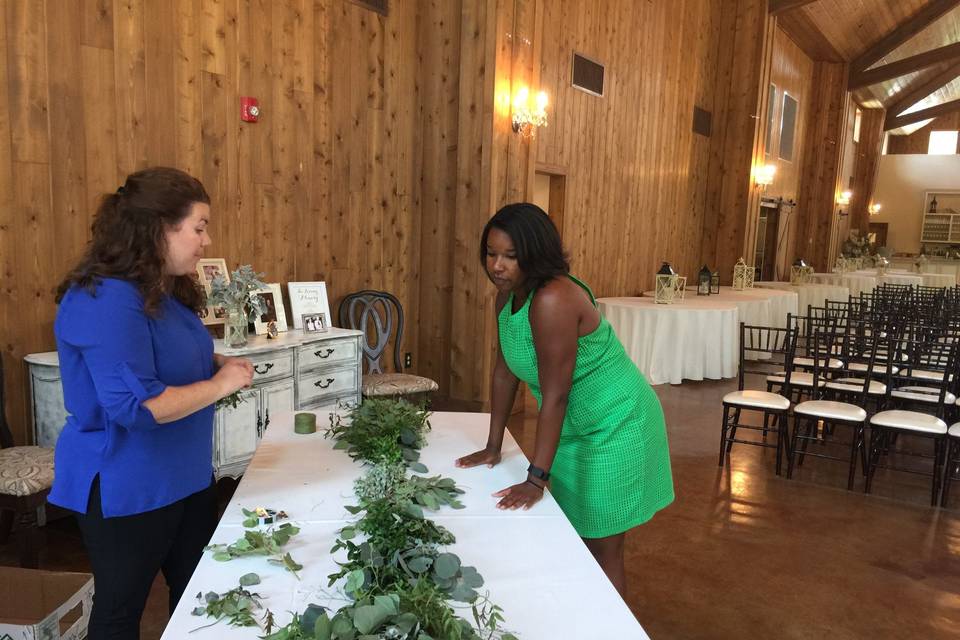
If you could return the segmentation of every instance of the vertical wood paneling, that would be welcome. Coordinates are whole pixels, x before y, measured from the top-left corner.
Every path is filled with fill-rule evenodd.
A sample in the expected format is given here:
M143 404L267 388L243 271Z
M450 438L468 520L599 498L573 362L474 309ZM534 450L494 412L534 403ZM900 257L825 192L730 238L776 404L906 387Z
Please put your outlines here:
M11 150L14 162L49 162L49 149L46 28L45 3L32 0L10 0L6 6L7 19L6 24L8 44L8 80L11 122Z
M176 43L174 66L175 80L175 92L172 96L175 119L174 131L168 133L174 141L176 152L176 165L192 175L199 175L202 169L203 161L201 118L201 79L200 75L202 54L201 41L197 26L199 21L199 0L174 0L174 9L176 21L176 28L173 35Z
M853 170L852 199L850 206L850 229L857 229L864 233L868 232L870 219L869 208L875 188L882 149L884 133L884 120L887 112L883 109L863 109L859 141L856 145L856 156Z
M177 95L176 80L177 65L176 60L177 43L174 35L177 24L175 9L175 0L150 0L144 3L144 19L150 26L144 33L144 74L147 96L173 96ZM176 138L169 133L177 129L177 113L168 99L148 99L146 103L144 132L146 136L147 162L152 165L173 166L177 162Z
M83 128L86 155L85 166L86 175L84 211L88 221L101 195L115 190L120 184L117 170L116 125L114 59L112 50L82 45L81 50L83 87ZM83 240L89 239L89 230L84 227ZM68 256L72 259L78 252L74 251Z
M82 22L82 32L81 41L83 45L105 49L113 49L113 0L81 0L80 18Z
M118 175L122 177L149 165L147 146L148 138L146 127L147 115L147 91L145 61L144 0L121 0L115 4L114 19L114 39L117 116L117 143Z

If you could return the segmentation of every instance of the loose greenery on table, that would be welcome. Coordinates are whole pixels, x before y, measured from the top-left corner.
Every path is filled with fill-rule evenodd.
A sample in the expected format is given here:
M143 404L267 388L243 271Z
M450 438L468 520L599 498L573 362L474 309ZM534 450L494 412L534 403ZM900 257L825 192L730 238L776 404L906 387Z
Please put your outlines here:
M430 428L428 419L429 413L403 400L369 398L343 416L337 413L331 414L331 424L324 435L338 440L334 449L345 449L351 458L372 464L383 462L390 463L402 462L412 470L423 473L428 470L419 462L419 451L426 442L426 433Z
M199 606L192 611L193 615L210 617L215 619L213 623L198 628L205 628L225 620L229 626L246 627L259 625L253 612L261 608L262 604L259 594L251 592L246 588L260 583L260 579L257 573L249 573L239 578L239 586L222 594L211 592L206 594L198 593L196 598L205 605Z
M268 559L269 563L284 567L299 579L297 572L304 567L294 561L289 553L284 553L281 548L287 544L291 537L299 533L299 528L289 523L285 523L275 527L268 527L262 530L251 530L245 531L243 537L231 544L215 544L209 545L204 549L212 551L214 560L221 561L229 561L239 557L252 556L275 556Z

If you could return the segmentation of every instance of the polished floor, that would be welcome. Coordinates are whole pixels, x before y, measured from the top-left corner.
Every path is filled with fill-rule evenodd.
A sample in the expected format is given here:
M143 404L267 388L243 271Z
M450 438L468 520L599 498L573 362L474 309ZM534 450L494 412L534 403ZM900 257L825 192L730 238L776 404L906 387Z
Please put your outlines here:
M717 467L721 396L734 387L732 381L657 386L667 418L677 499L673 505L627 535L628 604L653 640L750 638L807 639L913 638L934 640L960 637L960 485L947 509L930 508L928 479L890 471L878 473L872 496L864 496L858 474L856 491L845 491L846 469L839 463L809 458L792 481L773 473L773 450L737 445L727 466ZM85 570L88 565L76 530L69 519L59 519L46 528L40 562L45 569ZM144 640L159 638L166 620L166 588L158 577L141 627ZM529 407L511 420L510 430L530 453L535 433L535 409ZM17 562L14 541L0 549L0 565Z

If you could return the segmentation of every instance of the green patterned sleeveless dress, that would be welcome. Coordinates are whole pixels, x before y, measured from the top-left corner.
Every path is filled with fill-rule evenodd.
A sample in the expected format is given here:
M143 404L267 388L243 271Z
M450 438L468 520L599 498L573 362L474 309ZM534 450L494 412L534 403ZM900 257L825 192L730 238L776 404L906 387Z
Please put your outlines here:
M658 511L673 502L674 492L664 416L657 396L625 351L607 320L602 317L599 326L591 333L579 338L572 384L558 448L551 470L551 492L581 538L599 538L618 534L647 521ZM512 314L513 293L498 316L500 346L506 363L512 372L530 387L540 407L542 403L536 355L529 318L532 292L521 308ZM570 275L572 280L587 291L596 308L596 300L586 285Z

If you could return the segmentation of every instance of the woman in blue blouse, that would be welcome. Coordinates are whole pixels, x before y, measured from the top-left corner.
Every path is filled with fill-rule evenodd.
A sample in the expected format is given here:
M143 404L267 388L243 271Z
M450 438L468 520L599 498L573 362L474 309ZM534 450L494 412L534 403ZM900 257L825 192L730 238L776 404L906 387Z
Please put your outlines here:
M153 168L131 174L117 192L104 197L97 212L85 256L58 287L59 310L54 324L68 419L55 448L55 479L48 501L76 512L95 578L95 594L88 638L138 638L140 619L153 579L161 569L169 587L172 613L216 525L216 506L212 483L212 433L215 402L252 382L253 368L248 360L214 355L212 340L197 316L206 299L194 276L196 266L210 240L206 229L210 222L209 197L200 181L177 169Z

